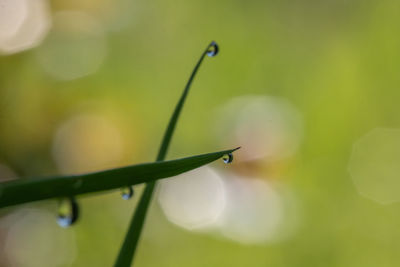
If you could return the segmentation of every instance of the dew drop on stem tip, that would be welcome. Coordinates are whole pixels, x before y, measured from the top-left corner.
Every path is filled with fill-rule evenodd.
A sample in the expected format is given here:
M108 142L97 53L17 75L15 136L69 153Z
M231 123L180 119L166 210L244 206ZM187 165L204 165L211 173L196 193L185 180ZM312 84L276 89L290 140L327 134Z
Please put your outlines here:
M207 54L209 57L213 57L217 55L219 51L219 48L217 43L213 41L209 46L209 48L207 52Z

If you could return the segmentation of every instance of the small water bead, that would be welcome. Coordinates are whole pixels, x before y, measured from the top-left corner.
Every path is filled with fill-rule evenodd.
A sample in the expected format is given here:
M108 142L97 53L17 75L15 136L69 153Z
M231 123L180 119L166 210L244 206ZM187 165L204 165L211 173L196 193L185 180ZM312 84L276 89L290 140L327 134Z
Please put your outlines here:
M232 162L233 160L233 154L231 153L227 153L229 154L224 155L223 159L224 163L228 164Z
M219 48L217 43L213 41L210 45L208 51L207 50L207 54L209 57L213 57L217 55L219 51Z
M134 193L134 191L132 187L124 187L126 188L122 188L122 198L126 200L129 200L131 197L132 199L132 197Z
M75 199L76 198L64 198L60 200L58 209L57 222L60 226L65 228L70 226L76 222L79 216L79 207Z

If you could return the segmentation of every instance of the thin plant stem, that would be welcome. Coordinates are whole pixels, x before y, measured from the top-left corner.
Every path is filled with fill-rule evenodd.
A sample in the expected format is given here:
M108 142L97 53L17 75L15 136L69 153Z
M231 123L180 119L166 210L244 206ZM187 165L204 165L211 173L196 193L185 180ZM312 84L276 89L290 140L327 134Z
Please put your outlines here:
M134 257L147 213L148 208L152 198L156 183L155 181L146 184L145 188L138 205L131 220L130 225L117 259L114 266L119 267L126 267L130 266ZM218 51L218 47L215 42L211 42L205 49L193 70L173 113L166 130L157 156L156 161L162 161L165 159L171 140L175 128L180 114L192 83L205 57L210 51L211 47L215 49L215 55Z

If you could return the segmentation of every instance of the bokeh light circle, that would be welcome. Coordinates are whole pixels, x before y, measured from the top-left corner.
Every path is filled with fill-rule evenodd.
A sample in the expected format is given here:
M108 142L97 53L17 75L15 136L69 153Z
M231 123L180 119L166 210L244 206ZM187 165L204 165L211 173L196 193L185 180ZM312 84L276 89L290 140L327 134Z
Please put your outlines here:
M15 212L2 219L0 222L1 226L8 229L7 236L5 240L4 249L5 255L12 266L21 266L40 267L44 265L49 266L71 266L75 259L77 253L75 235L73 231L66 231L57 225L54 214L48 212L44 210L36 209L23 209Z
M12 54L32 48L40 44L50 29L51 23L50 11L46 0L37 0L33 1L29 0L0 0L0 54Z
M280 185L279 190L264 179L253 177L245 177L230 172L216 171L209 167L203 167L162 181L158 196L158 200L162 210L169 221L178 226L188 230L216 235L245 245L273 243L286 240L295 234L299 221L299 209L294 203L298 204L296 199L289 192L286 188L282 190L284 186Z
M158 198L163 211L167 218L173 223L190 230L207 228L215 223L225 207L225 194L222 181L218 174L210 168L206 167L202 167L191 171L162 181Z
M47 73L57 79L64 80L71 80L86 76L97 71L103 62L106 54L107 46L105 34L101 26L96 19L86 13L78 11L64 11L54 14L54 26L52 31L37 51L37 58L40 64Z
M399 177L400 169L400 129L376 128L371 131L362 137L354 144L353 149L349 163L349 172L357 190L361 194L366 197L382 204L388 204L400 201L400 181Z
M54 138L52 150L53 157L60 171L65 174L88 172L111 167L117 164L122 157L123 151L123 141L119 129L106 119L98 115L88 114L82 114L71 118L62 124L58 129Z
M226 174L224 180L227 199L227 205L220 219L219 226L219 230L225 237L244 244L253 244L268 243L275 240L279 231L279 228L282 224L284 216L284 206L281 197L278 192L271 187L265 180L251 177L242 177L232 174Z
M224 146L229 147L242 146L237 158L239 161L247 161L259 159L265 159L269 161L278 160L292 156L297 150L301 142L303 135L303 128L302 117L298 110L285 99L281 98L268 96L247 95L232 99L219 109L215 125L217 132L218 141Z

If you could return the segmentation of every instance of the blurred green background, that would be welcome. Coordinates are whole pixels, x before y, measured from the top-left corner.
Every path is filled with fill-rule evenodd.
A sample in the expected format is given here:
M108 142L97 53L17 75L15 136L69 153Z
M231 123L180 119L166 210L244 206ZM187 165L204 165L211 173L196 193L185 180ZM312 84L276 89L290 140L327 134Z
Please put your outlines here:
M82 0L60 1L0 0L0 176L2 180L59 173L77 173L154 160L167 122L196 61L209 42L214 39L220 45L220 54L214 58L206 58L195 80L170 148L169 159L239 146L243 146L232 165L216 163L207 168L162 184L153 200L134 266L372 266L399 266L400 182L400 120L399 113L400 85L400 3L392 0L372 1L344 0L304 1L200 1ZM59 227L56 222L57 200L50 200L4 209L0 212L0 266L111 266L118 252L142 188L138 187L132 200L124 201L119 191L79 197L81 216L77 224L67 229Z

